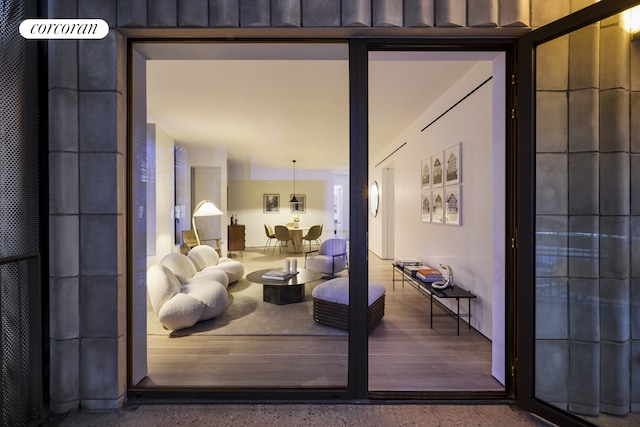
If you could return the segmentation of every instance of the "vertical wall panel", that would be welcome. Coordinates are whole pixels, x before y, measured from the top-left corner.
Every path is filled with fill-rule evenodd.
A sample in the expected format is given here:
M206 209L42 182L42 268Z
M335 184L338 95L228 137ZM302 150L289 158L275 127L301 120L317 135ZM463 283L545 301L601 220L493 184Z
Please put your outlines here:
M373 27L395 26L400 27L403 25L403 0L373 0Z
M468 2L468 26L473 27L496 27L498 24L498 0L477 0Z
M341 0L302 0L302 19L303 27L336 27L340 26L341 18Z
M371 0L350 0L342 2L342 26L348 27L349 26L371 26Z
M208 6L209 4L208 0L177 0L177 22L178 26L191 27L207 27L209 20Z
M459 27L466 26L467 8L466 0L436 0L435 3L436 27Z
M525 27L530 25L530 0L500 0L500 20L499 25L506 27Z
M209 0L209 25L212 27L235 27L239 26L239 0Z
M147 0L118 0L117 5L117 25L120 27L143 27L147 25Z
M148 26L153 27L175 27L177 24L177 0L148 0Z
M240 0L240 23L242 27L263 27L270 26L270 0Z
M78 2L78 17L91 19L94 18L99 18L105 20L111 29L117 26L117 0L83 0Z
M301 24L301 0L272 0L271 21L271 25L275 27L278 26L292 26L299 27Z
M404 0L404 25L407 27L413 27L417 26L432 27L435 25L435 9L434 0Z

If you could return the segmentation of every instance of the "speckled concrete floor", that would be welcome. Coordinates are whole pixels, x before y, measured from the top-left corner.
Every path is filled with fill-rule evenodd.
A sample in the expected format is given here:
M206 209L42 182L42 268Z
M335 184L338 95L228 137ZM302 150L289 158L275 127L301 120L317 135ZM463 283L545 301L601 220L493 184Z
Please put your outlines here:
M117 412L73 412L49 425L70 426L206 426L242 427L251 426L271 427L308 426L360 426L364 427L411 426L492 426L506 426L510 427L523 426L548 426L552 425L515 406L505 405L440 405L426 404L422 405L410 404L395 405L349 404L263 404L157 405L128 406Z

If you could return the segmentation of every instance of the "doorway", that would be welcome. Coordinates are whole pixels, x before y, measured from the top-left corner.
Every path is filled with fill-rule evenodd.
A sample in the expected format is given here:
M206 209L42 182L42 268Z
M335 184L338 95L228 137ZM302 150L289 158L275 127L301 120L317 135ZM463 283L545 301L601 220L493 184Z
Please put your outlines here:
M505 231L506 223L505 53L495 52L372 51L369 52L369 106L370 182L381 182L379 196L384 208L379 214L369 213L370 274L386 280L372 270L372 265L387 263L386 271L394 284L387 294L387 300L399 304L416 299L423 301L422 309L413 311L408 307L400 313L391 313L382 329L371 334L369 339L370 389L377 392L407 390L433 391L504 392L506 381L505 297L506 291ZM444 278L455 277L453 288L473 294L473 298L456 300L433 292L431 286L436 279L420 276L420 270L432 269ZM406 364L405 376L391 370L394 376L386 376L383 364L393 362ZM396 116L402 116L404 125L400 129L392 131ZM469 355L461 347L473 348L474 357ZM392 251L387 248L390 236L394 243ZM463 327L459 332L455 326L461 318ZM385 336L385 345L379 344L379 336Z
M215 149L199 146L191 149L194 158L201 159L215 159L215 167L219 167L222 175L221 186L220 208L224 213L219 219L221 230L225 230L229 215L240 216L241 222L247 225L247 235L246 240L248 248L258 252L263 251L264 236L261 232L262 224L267 217L271 221L287 221L291 215L286 201L293 190L292 181L293 176L290 169L284 166L262 165L253 160L240 157L233 157L230 150L239 150L238 145L232 144L227 150L220 147L224 142L224 138L210 133L209 139L213 140L220 139ZM360 220L368 218L362 215L354 219L351 207L364 195L359 191L354 195L354 188L358 188L354 183L350 171L353 171L353 162L345 174L344 170L329 173L316 170L308 166L302 167L300 155L304 154L302 150L294 148L280 150L289 157L295 156L298 167L296 171L296 194L300 193L300 188L305 188L306 204L307 211L303 214L310 218L313 214L320 215L321 220L330 223L335 220L335 193L333 189L337 187L342 188L342 206L340 230L336 227L332 230L326 230L329 234L322 237L326 238L339 233L348 238L352 235L354 222L359 228L362 224ZM482 386L474 385L472 389L460 389L456 391L471 392L484 391L488 390L504 394L505 370L504 354L506 345L504 337L499 334L504 332L504 311L496 313L493 309L505 305L500 302L500 298L504 298L504 260L492 259L488 264L490 269L482 272L481 276L491 276L495 281L494 285L498 287L498 291L492 288L489 294L480 296L485 300L490 297L492 304L483 303L483 305L475 304L472 312L463 308L462 317L463 332L472 331L488 350L484 353L488 354L485 375L491 382L491 386ZM198 388L219 388L232 387L249 388L253 386L266 387L289 387L313 390L338 390L344 393L349 391L349 387L356 387L348 377L351 373L354 362L350 359L353 355L347 349L350 344L352 352L366 354L365 346L353 346L352 335L342 335L335 340L340 341L337 352L323 369L330 370L338 366L340 371L337 377L333 371L329 381L326 374L322 380L301 380L302 376L294 378L293 382L278 382L286 376L282 374L272 375L268 382L258 384L252 383L252 379L247 379L246 374L247 370L236 369L236 377L241 380L235 383L233 379L215 383L201 382L195 385L171 383L164 383L160 387L187 387L194 386ZM504 178L500 182L500 176L505 170L493 172L499 176L491 175L489 181L484 183L476 182L473 177L476 171L470 171L464 183L458 182L458 186L466 185L469 190L468 200L460 197L461 201L473 211L473 205L481 200L485 203L489 202L492 206L492 227L499 231L500 237L499 239L492 235L489 244L503 251L504 241L504 212L500 214L500 204L504 210L505 198L504 193L500 193L500 188L504 186ZM394 185L390 192L382 188L381 198L386 198L388 208L385 216L386 227L393 226L392 236L404 236L407 232L407 228L398 227L398 220L405 220L404 215L410 215L410 211L406 209L400 209L399 206L405 206L410 194L406 192L407 186L398 182L406 182L405 170L401 173L396 170L391 174L391 168L387 164L385 175L379 180L386 185ZM492 82L477 88L475 92L479 94L491 87L496 88L504 86L504 54L496 53L484 53L484 57L479 53L468 52L460 55L468 55L467 60L474 64L480 62L486 66ZM461 150L463 154L469 152L469 157L466 161L469 166L474 164L469 160L477 154L474 150L478 150L483 157L482 166L476 169L495 170L492 162L497 159L504 161L504 143L504 139L498 135L494 138L489 138L492 142L496 142L501 148L482 149L482 147L463 145ZM467 221L461 214L457 225L443 223L438 227L432 223L424 223L420 214L420 202L416 212L417 228L436 230L434 234L443 233L447 228L449 233L464 232L474 221L473 216L469 216ZM363 162L367 166L364 170L369 170L368 174L372 175L376 173L375 163L382 158L380 153L387 154L384 149L372 149L372 147L380 147L379 143L369 144L368 151L372 157L359 158L358 162ZM267 213L263 208L263 194L278 194L285 203L280 203L279 216L276 220L271 212ZM427 384L418 385L405 383L397 387L390 387L386 385L377 385L371 390L376 391L385 391L393 389L404 391L428 391L434 387ZM162 50L160 54L153 52L153 47L144 44L140 49L141 55L146 57L145 61L171 61L170 56L167 50ZM438 255L434 258L425 257L425 262L430 261L438 264L443 263L455 264L453 261L456 249L452 246L446 249L446 254ZM341 154L336 156L336 150L331 153L334 158L351 160L352 154L346 154L349 144L349 136L341 138L341 143L337 146L344 150ZM398 246L398 237L393 238L396 243L392 247L393 251L387 250L386 257L392 256L407 256L401 250L407 250L407 245ZM421 148L429 152L428 157L439 150L443 152L457 143L452 143L446 146L431 146L420 144ZM357 250L355 255L351 253L350 265L353 271L359 271L361 260ZM428 58L433 63L450 61L464 62L464 59L455 59L447 58L445 53L440 52L438 58L434 57ZM280 137L284 138L290 129L283 125L274 126L271 122L269 132L276 130ZM269 57L265 45L261 45L260 56L254 60L268 63L274 59ZM467 277L465 271L469 266L458 267L457 271L460 285L464 282L472 283ZM244 44L237 46L228 44L220 44L224 51L232 51L238 46L246 55L248 46ZM135 383L136 386L146 390L153 389L157 384L145 379L142 383ZM347 63L344 49L346 45L337 44L344 52L339 59L332 58L333 61L340 61L345 71ZM349 125L349 113L343 108L342 118L336 119L338 123ZM504 129L504 123L497 120L492 125L490 133L499 133L498 129ZM390 299L395 285L387 276L385 285ZM422 105L415 116L415 120L429 108L422 99ZM240 62L242 66L251 68L256 63L244 58ZM324 182L323 187L330 189L323 193L324 189L318 190L316 182L320 176ZM440 307L443 315L451 315L452 305ZM489 96L490 103L504 107L504 96L499 103L494 97ZM428 52L418 52L413 54L423 57L417 58L418 62L424 62ZM457 324L450 318L437 319L437 324L442 322L452 325ZM182 119L190 122L192 127L197 127L192 116L188 114ZM418 305L425 306L428 300L423 295L419 295L421 299L416 300ZM388 276L391 270L389 263L379 268ZM396 127L396 131L400 133L412 123L405 122L400 127ZM347 100L349 92L344 85L342 96L337 98ZM242 85L240 82L237 87L237 97L242 99ZM428 328L425 316L417 329ZM161 115L157 115L153 120L158 126L162 126L161 121ZM469 347L469 343L464 341L464 334L460 334L460 343ZM465 315L471 314L471 328L465 320ZM276 363L271 361L271 365L287 366L286 362L280 361ZM259 191L254 190L256 183L260 183L265 187ZM325 208L318 207L317 200L325 200ZM173 345L177 342L177 338L182 338L181 334L173 334ZM475 186L484 187L492 192L490 196L482 189L478 190ZM147 68L149 64L145 63L143 70L145 76L149 76ZM392 301L389 301L388 309L389 317L391 317ZM300 58L287 57L287 61L300 61ZM373 231L376 224L369 223L369 232ZM396 165L403 163L405 159L401 162L396 158L392 158ZM366 278L366 273L358 277L359 282ZM356 248L362 248L362 240L356 243ZM314 44L313 48L323 49L323 45ZM415 158L423 159L428 154L421 154ZM477 285L480 281L477 276L472 282ZM193 65L198 59L192 58L189 65ZM246 105L246 100L238 103L241 107ZM226 120L239 120L230 115ZM402 63L408 63L406 57L398 62ZM149 316L146 321L153 322L153 316ZM419 179L420 166L414 170L418 172L418 183ZM184 143L185 137L175 139ZM274 45L282 51L282 44ZM246 260L241 257L235 259L241 262ZM457 76L460 78L467 73L462 72ZM439 236L442 241L446 241L447 237ZM421 191L417 191L418 199L420 200ZM374 242L375 237L369 240L370 245ZM376 377L376 372L371 372L372 378ZM171 98L177 103L177 95ZM425 369L425 375L429 376L429 370ZM475 192L479 199L472 198ZM174 130L168 129L167 133L171 134ZM142 271L136 277L143 277ZM439 330L436 323L436 330L441 332L445 329ZM210 70L208 75L212 75L214 70ZM342 108L349 103L341 103ZM187 165L189 161L189 153L187 153ZM503 161L499 169L504 169ZM180 352L178 345L174 351ZM397 76L403 73L390 73ZM229 134L228 138L233 138L233 134ZM389 218L398 218L391 222ZM179 242L175 242L173 246L178 246ZM322 378L322 369L318 375ZM325 55L332 50L325 50ZM237 359L234 366L239 366ZM309 361L308 354L304 359ZM166 49L167 45L163 45L162 49ZM370 131L372 135L379 133ZM320 193L322 197L314 197ZM363 291L357 289L356 294ZM308 363L302 367L306 366L309 372ZM221 130L220 135L226 135ZM266 190L268 185L272 190ZM278 264L268 264L274 267ZM312 51L307 47L306 52ZM254 143L261 144L254 139ZM286 158L287 163L292 160ZM324 81L319 79L318 84ZM462 93L459 99L465 96ZM501 116L497 113L494 117ZM476 254L471 254L472 259ZM299 47L305 47L302 43ZM154 59L154 55L160 55ZM476 86L480 86L480 80ZM493 93L489 89L488 94ZM405 155L401 151L399 155ZM164 87L168 86L165 81ZM173 114L174 118L179 115ZM417 254L422 257L423 253ZM157 257L154 262L159 261ZM473 91L473 88L466 88ZM282 260L275 260L276 263ZM411 168L406 168L407 172ZM272 189L277 187L277 191ZM463 266L459 262L457 265ZM211 99L216 98L212 95ZM267 122L255 121L261 123ZM254 263L251 268L255 267ZM239 153L245 155L247 153ZM460 190L457 189L459 195Z

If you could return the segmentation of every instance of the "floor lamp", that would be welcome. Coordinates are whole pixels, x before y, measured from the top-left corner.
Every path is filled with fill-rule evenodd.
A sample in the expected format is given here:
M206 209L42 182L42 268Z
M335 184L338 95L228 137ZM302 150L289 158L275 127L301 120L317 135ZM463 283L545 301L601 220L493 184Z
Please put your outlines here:
M219 210L211 201L207 200L201 200L195 208L192 215L192 226L196 239L198 245L201 244L195 221L196 217L213 216L222 215L222 211Z

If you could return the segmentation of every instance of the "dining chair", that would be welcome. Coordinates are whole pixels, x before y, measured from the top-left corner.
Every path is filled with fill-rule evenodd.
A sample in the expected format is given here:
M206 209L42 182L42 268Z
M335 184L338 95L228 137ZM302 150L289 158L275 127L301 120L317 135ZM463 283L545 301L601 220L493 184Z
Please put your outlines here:
M286 250L287 249L289 241L292 241L292 237L289 230L286 226L280 225L276 225L274 230L275 232L275 237L279 243L280 249L281 254L283 246ZM272 252L275 252L275 245Z
M311 227L308 231L306 235L302 237L303 241L304 241L308 242L309 246L309 250L311 250L311 242L314 240L318 247L319 247L321 243L321 239L320 239L322 231L322 225L318 224Z
M276 238L275 233L271 226L267 224L264 224L265 233L267 238L267 242L265 244L264 250L265 254L266 252L270 246L272 240Z

